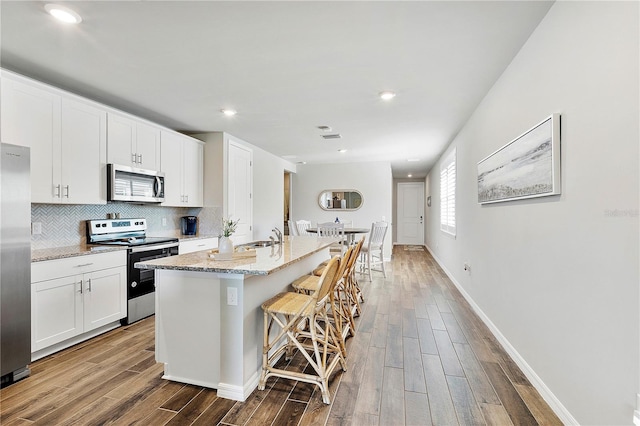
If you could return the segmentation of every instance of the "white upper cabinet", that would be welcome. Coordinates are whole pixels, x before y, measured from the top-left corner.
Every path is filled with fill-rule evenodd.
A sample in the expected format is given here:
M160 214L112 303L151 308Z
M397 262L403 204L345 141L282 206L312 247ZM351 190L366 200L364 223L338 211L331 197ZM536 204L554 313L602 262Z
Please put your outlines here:
M203 142L78 96L5 70L1 70L0 102L0 134L4 143L31 147L31 203L92 204L106 204L106 164L111 163L143 169L166 172L165 206L203 207Z
M198 207L202 207L203 203L203 143L187 136L163 130L161 134L161 170L165 175L165 199L164 206Z
M230 139L228 146L227 190L228 192L226 207L228 217L239 220L235 234L236 238L241 238L244 240L252 240L252 211L252 180L253 176L252 171L252 161L253 151L247 147L240 144Z
M105 111L90 104L68 99L62 99L62 131L60 180L61 184L61 202L75 204L106 204L106 126L107 116Z
M31 147L31 202L38 203L101 204L106 203L104 184L105 180L106 138L106 112L97 105L43 84L3 71L2 76L2 99L1 120L2 142Z
M222 207L222 217L240 221L232 238L235 245L253 241L253 205L252 201L253 181L253 150L242 141L226 133L216 132L197 135L200 139L205 140L204 205L208 207Z
M160 128L128 116L112 112L108 112L108 119L107 142L107 162L122 165L151 170L159 170L160 166Z

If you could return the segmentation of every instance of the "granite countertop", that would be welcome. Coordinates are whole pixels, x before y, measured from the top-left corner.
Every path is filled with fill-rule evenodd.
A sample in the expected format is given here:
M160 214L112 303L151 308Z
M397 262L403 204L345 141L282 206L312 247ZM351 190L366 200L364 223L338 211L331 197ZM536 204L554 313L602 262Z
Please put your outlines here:
M339 240L330 238L320 238L313 236L298 236L296 237L285 237L282 246L262 247L256 249L256 257L245 258L228 261L214 260L208 256L209 251L202 251L158 259L146 262L136 262L135 267L141 269L159 269L237 274L254 275L266 275L270 274L326 248Z
M81 244L81 245L59 247L51 248L37 249L31 251L31 262L37 262L51 260L95 254L125 249L128 247L116 246L98 246Z
M126 246L114 246L83 244L77 245L38 249L31 250L31 262L36 262L81 256L119 250L127 250ZM162 234L150 234L150 236L157 236L177 238L181 241L186 241L213 238L218 238L218 235L212 235L200 234L187 236L182 234L178 231L175 232Z

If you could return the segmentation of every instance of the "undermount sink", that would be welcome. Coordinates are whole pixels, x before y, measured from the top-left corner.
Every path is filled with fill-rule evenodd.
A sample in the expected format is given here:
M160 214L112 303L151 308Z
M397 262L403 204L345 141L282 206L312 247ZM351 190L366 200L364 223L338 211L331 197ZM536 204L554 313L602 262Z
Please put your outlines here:
M269 240L265 240L261 241L256 241L240 245L246 247L251 247L255 248L260 247L269 247L279 243L277 241Z

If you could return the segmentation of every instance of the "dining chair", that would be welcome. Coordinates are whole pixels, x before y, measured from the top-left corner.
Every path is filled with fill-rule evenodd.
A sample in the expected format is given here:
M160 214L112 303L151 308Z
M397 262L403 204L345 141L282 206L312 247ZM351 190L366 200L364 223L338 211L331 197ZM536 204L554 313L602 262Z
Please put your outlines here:
M330 320L329 312L338 313L334 294L335 286L341 274L341 268L339 256L331 259L321 277L319 289L311 294L288 292L281 293L263 303L264 319L263 363L258 386L259 391L265 389L267 379L272 376L301 381L319 386L324 404L331 404L328 379L339 364L346 372L345 347L341 334L335 329L335 320ZM276 367L283 353L288 360L296 349L305 357L311 368L302 372L281 369Z
M342 221L341 219L340 223L344 225L345 228L353 228L353 222L352 220L346 221Z
M324 223L319 223L317 227L317 235L320 237L326 237L339 238L340 242L331 245L329 249L331 255L337 254L342 255L346 246L346 242L344 230L344 225L341 223L328 222Z
M368 272L369 281L372 281L372 270L381 271L386 279L386 273L384 265L384 256L383 245L388 226L388 222L373 222L367 243L361 248L360 271L362 273ZM381 269L372 269L372 267L377 265L381 265Z
M298 229L294 221L290 220L288 220L288 225L289 235L292 236L296 236L300 235L298 231Z
M305 235L310 235L307 231L307 229L311 227L311 222L307 220L299 220L295 222L295 223L298 235L302 236Z

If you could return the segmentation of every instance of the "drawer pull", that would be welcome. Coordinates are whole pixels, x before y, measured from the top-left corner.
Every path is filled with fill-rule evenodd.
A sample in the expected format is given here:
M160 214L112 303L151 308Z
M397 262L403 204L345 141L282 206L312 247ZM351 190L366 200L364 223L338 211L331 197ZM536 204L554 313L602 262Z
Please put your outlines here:
M88 266L93 265L92 261L91 263L80 264L75 266L75 267L80 268L80 267L84 267Z

